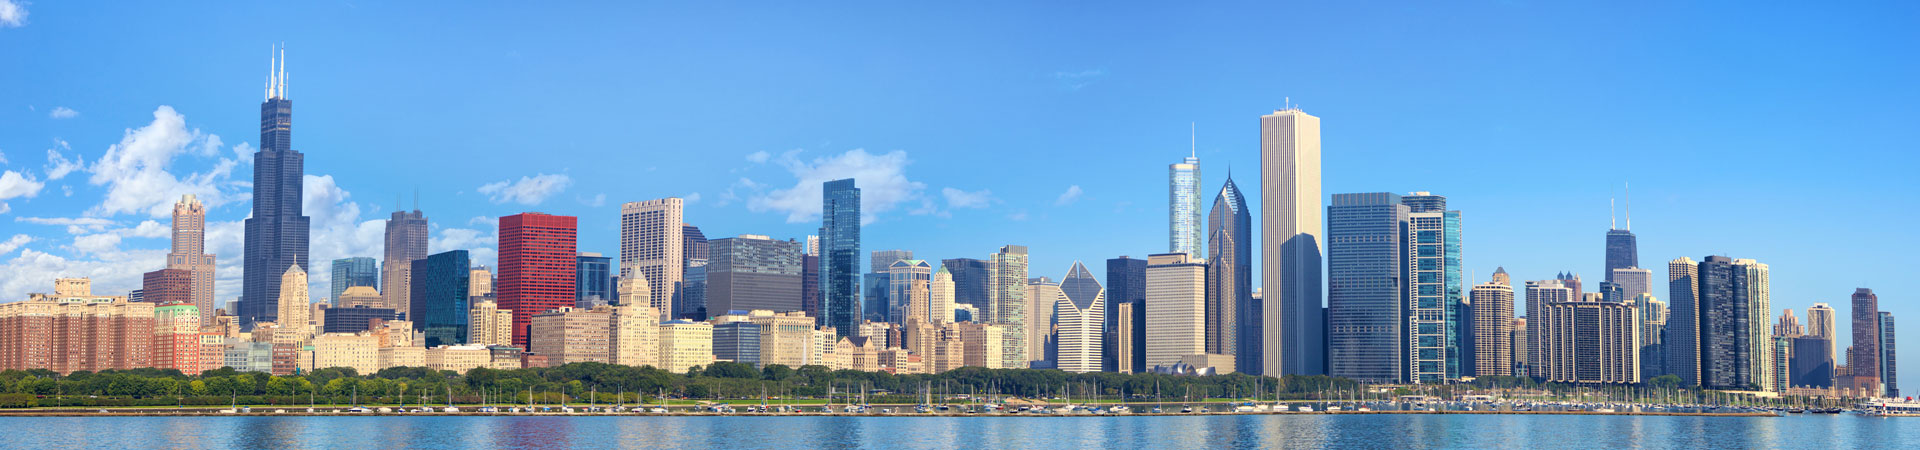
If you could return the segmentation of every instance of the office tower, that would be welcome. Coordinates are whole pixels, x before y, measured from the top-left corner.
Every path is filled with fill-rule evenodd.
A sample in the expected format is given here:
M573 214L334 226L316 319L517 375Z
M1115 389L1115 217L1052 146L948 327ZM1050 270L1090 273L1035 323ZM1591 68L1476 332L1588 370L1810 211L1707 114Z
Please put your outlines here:
M1557 303L1574 301L1572 290L1557 280L1530 281L1525 284L1527 319L1533 324L1533 328L1528 330L1527 355L1529 370L1527 376L1542 377L1548 376L1546 370L1546 343L1548 319L1548 306Z
M1470 358L1461 344L1466 339L1463 334L1470 325L1462 322L1466 295L1461 265L1460 212L1446 210L1446 197L1423 192L1415 192L1403 198L1408 198L1409 248L1406 252L1409 274L1406 278L1411 296L1406 339L1413 346L1406 352L1413 360L1406 366L1410 372L1408 380L1424 383L1437 383L1460 378L1463 360Z
M1836 323L1833 309L1826 303L1815 303L1807 309L1806 335L1824 338L1830 341L1834 339Z
M1322 222L1320 158L1320 119L1292 107L1261 117L1261 160L1262 242L1267 246L1261 257L1263 304L1262 375L1275 376L1291 374L1314 375L1326 373L1326 350L1322 300Z
M1252 222L1244 196L1233 181L1230 172L1209 212L1207 237L1208 259L1207 321L1208 353L1236 356L1236 371L1244 373L1258 373L1259 321L1252 313Z
M861 321L859 281L860 267L860 224L861 216L860 191L852 178L825 182L823 188L822 226L819 233L821 237L821 278L822 300L825 311L820 324L834 327L841 337L854 335Z
M1023 368L1030 359L1027 350L1027 327L1036 326L1028 321L1026 291L1028 272L1027 247L1019 245L1006 245L990 257L990 290L992 297L987 313L990 322L1002 326L1006 335L1002 340L1004 367Z
M932 268L925 260L903 259L892 262L887 268L888 279L889 321L893 323L905 324L908 318L917 317L929 322L933 320L931 305L931 286Z
M762 368L761 356L760 325L746 320L726 321L716 320L713 330L713 355L716 360L729 361L754 365L757 368Z
M158 306L153 307L154 318L153 322L152 367L160 369L175 369L187 374L197 375L202 371L201 352L201 320L197 305L192 304L190 293L187 300L177 300L151 303Z
M575 291L577 217L530 212L501 217L499 221L499 245L498 278L495 285L498 307L513 311L513 345L529 349L529 327L535 314L572 305Z
M281 328L280 332L293 333L296 341L303 341L312 334L309 327L311 308L307 274L300 266L296 265L288 268L281 281L281 289L277 314Z
M1053 355L1054 319L1054 303L1067 298L1058 285L1045 276L1029 279L1025 290L1026 308L1025 314L1026 322L1026 353L1029 357L1032 368L1054 368L1053 361L1049 357Z
M684 201L678 198L665 198L638 202L629 202L621 205L620 272L621 279L638 276L644 277L651 288L651 298L646 300L622 299L622 304L649 306L663 312L672 311L682 281L686 263Z
M1638 310L1639 322L1641 374L1643 379L1649 379L1667 373L1666 366L1668 360L1666 343L1667 326L1670 314L1668 304L1646 293L1642 293L1633 299L1633 303Z
M1895 337L1895 327L1894 318L1891 312L1883 311L1878 313L1879 323L1879 344L1881 352L1879 362L1881 366L1880 376L1883 381L1883 396L1891 398L1900 398L1897 381Z
M822 316L822 312L820 276L820 257L814 254L802 255L802 266L801 289L798 295L802 309L808 316L816 319L816 323ZM814 240L817 245L817 239Z
M1849 388L1861 389L1875 396L1881 395L1881 357L1884 353L1881 347L1881 327L1877 295L1870 288L1859 288L1851 295L1851 314L1852 348L1849 355L1849 367L1855 384Z
M912 252L905 250L880 250L872 252L868 267L870 272L862 276L863 303L861 308L864 313L863 320L878 322L892 322L894 300L890 299L892 281L888 273L889 269L896 261L912 259Z
M1334 194L1327 214L1328 296L1326 336L1330 375L1377 383L1394 383L1408 381L1408 364L1415 361L1408 356L1409 288L1407 277L1410 261L1408 256L1409 210L1399 195L1390 193L1364 193L1360 194Z
M971 306L982 311L990 310L991 297L990 264L985 260L966 258L942 259L942 266L948 269L952 275L955 286L955 295L954 300L957 305ZM981 318L975 317L973 321L985 321Z
M1144 328L1139 326L1135 319L1135 309L1140 303L1130 302L1112 303L1108 315L1113 318L1108 327L1103 351L1105 363L1112 368L1111 372L1134 373L1134 368L1137 364L1136 348L1141 346L1140 341L1135 339L1135 335L1144 335Z
M1773 327L1773 335L1777 336L1794 337L1806 334L1804 329L1793 312L1791 308L1783 309L1783 313L1777 318Z
M368 286L353 286L340 295L339 304L334 308L352 308L358 306L363 306L373 308L382 308L385 304L384 299L374 287Z
M1131 373L1144 373L1150 368L1145 365L1146 319L1145 296L1147 261L1124 256L1106 261L1107 300L1112 307L1108 319L1108 327L1116 333L1127 332L1127 336L1112 335L1108 340L1111 344L1106 353L1113 355L1114 364L1111 371ZM1131 315L1123 317L1119 316L1123 311ZM1127 307L1117 306L1123 303L1132 305ZM1122 348L1121 343L1131 344Z
M375 330L378 323L392 322L400 319L395 310L385 308L361 305L357 306L330 308L324 311L324 325L320 327L322 333L354 333Z
M938 323L954 323L955 309L955 285L951 272L943 265L931 276L929 287L929 319Z
M669 317L695 317L703 321L706 317L707 277L711 246L705 234L697 227L686 223L683 227L683 243L685 252L682 287L671 310L666 312Z
M1774 335L1769 337L1772 347L1772 360L1770 383L1768 391L1785 393L1792 385L1790 361L1793 342L1791 337Z
M1202 254L1202 229L1201 170L1197 153L1193 153L1181 162L1169 165L1169 252L1192 254L1196 261L1204 259L1206 255Z
M1833 343L1832 339L1809 334L1791 338L1793 347L1790 357L1789 379L1792 386L1799 387L1828 388L1833 387L1834 368Z
M1610 229L1606 234L1605 273L1609 282L1617 282L1615 269L1639 268L1637 253L1637 238L1630 230L1630 215L1626 228Z
M1540 324L1537 341L1546 346L1540 351L1542 358L1534 369L1549 381L1576 383L1608 383L1631 384L1641 382L1639 357L1640 345L1637 308L1630 302L1619 303L1595 301L1595 295L1578 301L1554 301L1544 304L1544 317L1532 319Z
M713 348L714 328L711 323L680 320L673 320L660 323L659 340L660 346L659 357L662 362L662 369L672 373L682 374L694 367L703 367L714 362L714 352Z
M1765 265L1751 260L1711 256L1700 263L1696 273L1698 278L1699 360L1701 383L1705 387L1719 389L1745 389L1756 386L1765 389L1771 387L1773 344L1768 331L1767 271Z
M163 269L144 273L141 292L143 296L139 301L157 304L178 303L192 303L192 296L193 272L183 269Z
M578 308L590 308L596 305L613 303L614 296L612 287L611 258L592 252L581 252L575 256L575 292L573 305Z
M683 233L684 259L688 261L699 259L703 260L710 258L710 247L709 242L702 230L696 226L689 224L683 224L682 229Z
M1180 362L1181 357L1206 354L1204 309L1206 266L1186 253L1149 254L1145 285L1146 329L1146 366L1170 366Z
M1048 358L1056 368L1072 373L1096 372L1101 370L1105 319L1105 291L1082 263L1076 261L1058 287L1063 297L1054 301L1052 314L1054 321L1053 354Z
M495 301L480 301L474 303L468 313L469 321L469 333L466 342L470 344L492 346L507 346L514 345L512 337L513 326L513 313L509 310L499 309ZM330 327L332 319L328 320Z
M629 304L621 304L610 307L610 362L616 364L636 367L647 366L656 366L660 365L659 352L659 312L648 306ZM634 293L638 299L651 294L643 278L621 280L620 294Z
M171 250L167 256L166 268L187 271L190 282L187 301L195 306L197 311L212 312L215 308L214 268L216 259L215 255L205 253L206 213L204 205L192 194L186 194L173 206L171 226ZM203 326L211 324L211 314L200 318Z
M383 284L381 289L387 307L400 311L412 311L411 300L413 278L411 272L412 262L427 257L428 231L428 220L417 208L412 211L395 211L386 223L385 234L385 252L381 280Z
M123 370L152 367L155 330L155 303L129 302L120 297L93 296L88 278L56 279L55 295L32 293L27 300L0 304L0 342L0 370L48 369L61 375L81 371Z
M1471 303L1475 341L1475 365L1472 372L1475 376L1509 376L1514 365L1512 336L1513 332L1513 310L1514 292L1504 268L1496 268L1493 280L1473 287L1471 293Z
M493 284L493 276L491 271L484 266L476 266L470 272L469 296L482 297L494 295Z
M1650 269L1636 268L1620 268L1609 271L1609 282L1618 289L1621 301L1638 298L1642 294L1653 294L1651 282L1653 276Z
M469 292L471 271L468 252L464 250L456 250L431 255L412 262L410 272L412 279L408 319L414 324L415 330L422 332L426 347L465 344L468 333L470 296Z
M278 60L272 63L265 99L261 105L261 137L253 164L251 217L245 220L242 294L237 313L243 327L250 328L255 321L276 321L281 277L290 266L308 267L310 218L304 215L302 201L304 155L291 147L291 102L286 95L283 48Z
M528 351L545 356L550 366L559 366L571 363L586 362L611 363L612 324L612 308L604 306L590 309L583 309L565 306L533 316L529 327L530 339Z
M1666 327L1665 352L1667 359L1664 372L1681 377L1683 386L1692 386L1700 384L1700 323L1698 263L1687 257L1680 257L1668 262L1669 284L1669 314Z
M349 288L363 286L374 288L376 293L379 286L379 271L377 259L369 257L351 257L332 260L330 264L330 295L329 304L335 307L342 307L341 298Z
M797 311L777 312L766 310L737 311L714 318L715 357L754 364L763 368L767 365L776 364L796 368L806 365L812 357L811 353L819 348L814 341L814 320ZM742 328L732 329L740 335L726 338L738 341L723 346L723 328L733 327L737 323L752 324L752 329ZM722 346L732 347L725 352L738 352L739 357L723 356ZM913 323L925 325L916 319Z
M706 309L709 315L717 316L731 312L761 309L777 311L803 310L798 293L801 289L803 272L800 242L793 240L777 240L761 235L742 235L737 237L710 240L710 258L704 269L706 273Z
M1529 351L1532 342L1527 329L1527 318L1522 317L1512 320L1512 332L1511 336L1513 361L1512 376L1529 376L1532 372L1532 355Z

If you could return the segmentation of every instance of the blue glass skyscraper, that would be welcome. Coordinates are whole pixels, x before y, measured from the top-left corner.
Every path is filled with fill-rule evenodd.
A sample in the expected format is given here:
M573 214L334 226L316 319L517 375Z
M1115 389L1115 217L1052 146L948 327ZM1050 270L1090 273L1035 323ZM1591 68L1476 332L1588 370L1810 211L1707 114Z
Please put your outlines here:
M426 347L461 344L466 342L468 331L469 284L471 271L468 252L464 250L456 250L432 255L412 262L411 270L412 278L408 319L412 321L416 330L423 332Z
M1408 269L1408 208L1397 194L1381 193L1334 194L1327 212L1328 291L1327 332L1329 375L1385 384L1405 382L1407 377Z
M338 307L341 294L349 287L363 286L379 288L379 272L377 262L373 257L352 257L336 259L331 262L330 303L333 307Z
M861 317L860 292L860 235L861 217L860 190L856 187L854 178L824 182L823 189L822 225L820 233L822 299L826 310L821 324L835 327L837 335L843 336L856 336Z
M576 257L576 266L577 274L575 278L576 290L575 306L579 308L590 308L597 303L611 303L614 298L612 291L612 285L611 258L597 253L579 253Z

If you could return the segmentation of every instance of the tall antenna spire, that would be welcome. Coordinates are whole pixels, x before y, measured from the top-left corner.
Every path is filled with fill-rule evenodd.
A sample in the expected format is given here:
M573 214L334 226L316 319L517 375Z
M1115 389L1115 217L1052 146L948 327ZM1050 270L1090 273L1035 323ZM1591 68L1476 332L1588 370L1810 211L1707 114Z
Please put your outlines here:
M1190 122L1190 157L1197 158L1197 123L1193 122Z
M286 86L286 73L284 67L286 59L284 54L286 49L283 41L279 49L279 53L278 68L276 69L277 83L277 89L276 96L284 99Z
M1630 182L1625 184L1626 198L1624 211L1626 229L1631 230L1630 207Z
M276 48L270 45L270 56L269 73L265 85L263 94L265 100L269 100L273 97L275 68L277 64Z
M1617 218L1615 212L1615 200L1611 198L1609 199L1610 215L1610 229L1619 229L1618 224Z

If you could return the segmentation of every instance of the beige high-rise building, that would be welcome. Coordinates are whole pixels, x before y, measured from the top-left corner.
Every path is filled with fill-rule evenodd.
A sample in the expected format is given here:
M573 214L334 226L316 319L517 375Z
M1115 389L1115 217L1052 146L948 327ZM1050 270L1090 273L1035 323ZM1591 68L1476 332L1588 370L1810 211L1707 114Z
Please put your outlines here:
M625 279L637 276L644 277L651 289L649 306L663 313L662 320L670 319L664 315L672 311L672 302L684 277L685 254L683 200L678 198L667 198L638 202L631 202L621 205L620 278ZM623 297L623 303L630 302Z
M659 312L651 307L636 305L620 305L608 307L612 312L609 318L612 322L611 329L611 363L636 367L647 366L659 367L661 363L659 356Z
M1325 331L1322 316L1323 303L1324 211L1321 183L1321 144L1320 119L1290 105L1260 118L1261 138L1260 230L1263 249L1259 250L1263 298L1261 350L1262 374L1270 376L1293 374L1312 375L1325 374ZM1155 339L1149 338L1149 352ZM1154 314L1149 301L1148 314Z
M1006 365L1007 359L1001 353L1005 346L1002 341L1007 333L1002 326L978 322L961 322L956 324L965 347L964 365L992 369L1013 368Z
M278 332L288 334L283 339L297 346L304 346L312 337L310 291L307 273L297 265L291 265L281 278L277 320L281 328Z
M425 366L431 370L440 371L450 370L463 374L474 368L487 367L491 364L491 352L486 346L470 345L456 345L454 346L442 346L425 349L423 357Z
M1514 364L1512 334L1514 292L1504 268L1497 268L1492 281L1474 286L1471 291L1472 330L1474 337L1475 366L1472 373L1476 376L1511 376Z
M467 342L471 344L493 346L512 346L512 311L498 308L496 303L492 301L475 302L469 312L469 337Z
M762 364L780 364L795 368L806 365L812 349L814 326L817 320L800 311L776 312L768 310L754 310L749 312L748 319L758 325L761 333L760 351Z
M1545 345L1537 371L1550 381L1569 383L1605 383L1632 384L1641 382L1639 356L1641 352L1638 309L1632 302L1620 303L1597 301L1590 297L1579 301L1550 302L1544 305L1545 321L1535 320L1541 323L1539 341Z
M1205 296L1206 266L1185 253L1149 254L1145 280L1146 334L1146 367L1169 366L1179 363L1184 356L1205 354Z
M675 374L683 373L693 367L703 367L713 362L713 327L711 323L680 320L661 322L659 337L660 348L659 353L663 364L662 369Z
M929 299L930 317L933 321L943 323L950 323L955 321L955 285L951 274L943 264L932 276L929 285Z
M27 300L0 304L0 370L48 369L61 374L82 371L121 370L152 367L155 330L154 304L128 301L123 297L91 295L89 280L84 278L56 280L56 295L30 294Z
M429 235L428 220L420 210L409 211L394 211L385 226L385 252L382 264L381 289L386 307L394 309L398 312L410 311L412 279L412 262L427 257Z
M469 286L468 296L473 297L482 297L493 294L492 279L492 274L489 269L483 266L480 266L470 269Z
M1028 280L1028 248L1021 245L1007 245L989 257L989 281L990 301L988 314L990 322L1001 326L1003 334L1000 355L1003 359L1002 368L1026 368L1031 358L1028 352L1028 302L1026 296Z
M311 367L315 369L338 367L352 368L362 376L373 374L382 368L378 357L379 343L378 338L370 333L327 333L313 338L313 361Z
M1732 260L1735 271L1745 271L1746 283L1737 283L1747 291L1744 298L1748 300L1746 321L1747 335L1752 337L1747 339L1748 365L1754 383L1769 391L1775 391L1777 371L1774 360L1775 342L1769 336L1771 319L1769 266L1752 259L1742 259Z
M368 286L354 286L346 289L340 296L340 308L351 308L359 306L364 306L370 308L385 308L385 303L383 297L375 288Z
M1532 341L1527 330L1527 317L1513 319L1511 327L1512 331L1510 341L1512 345L1512 356L1514 360L1512 371L1512 376L1530 376L1532 364L1529 349Z
M210 326L215 308L216 310L214 279L216 256L206 253L204 244L206 228L204 205L191 194L186 194L174 206L172 214L171 250L167 257L167 269L189 270L191 279L190 293L191 301L200 313L200 326Z
M551 367L580 362L611 363L611 337L612 309L607 307L588 309L564 307L533 316L530 327L530 351L546 358Z
M1134 322L1134 308L1138 305L1133 302L1116 302L1111 305L1115 308L1114 319L1114 331L1108 335L1113 339L1111 349L1114 354L1115 365L1119 373L1132 373L1134 349L1139 343L1135 342L1133 330L1139 325Z
M1027 305L1026 352L1031 361L1045 361L1051 363L1050 357L1055 344L1054 340L1056 324L1054 320L1055 306L1057 302L1067 298L1058 285L1042 278L1031 282L1027 285L1026 300Z
M1834 311L1827 303L1816 303L1807 310L1807 336L1831 340L1835 339L1835 329L1836 325Z

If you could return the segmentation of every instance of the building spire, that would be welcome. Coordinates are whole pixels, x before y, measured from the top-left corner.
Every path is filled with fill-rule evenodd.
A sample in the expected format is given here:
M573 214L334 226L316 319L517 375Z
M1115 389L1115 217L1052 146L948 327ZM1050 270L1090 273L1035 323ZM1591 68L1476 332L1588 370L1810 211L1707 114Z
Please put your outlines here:
M1619 229L1618 225L1617 216L1615 209L1615 200L1611 198L1609 199L1610 217L1610 229L1616 230Z
M1625 183L1625 198L1624 213L1626 231L1631 229L1630 208L1630 183Z
M1197 123L1193 122L1190 122L1190 157L1197 158Z

